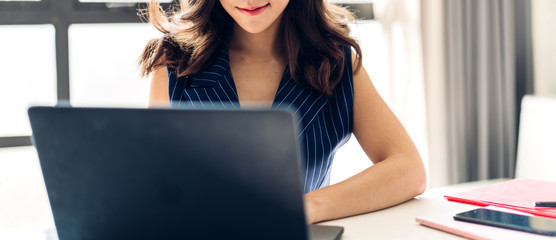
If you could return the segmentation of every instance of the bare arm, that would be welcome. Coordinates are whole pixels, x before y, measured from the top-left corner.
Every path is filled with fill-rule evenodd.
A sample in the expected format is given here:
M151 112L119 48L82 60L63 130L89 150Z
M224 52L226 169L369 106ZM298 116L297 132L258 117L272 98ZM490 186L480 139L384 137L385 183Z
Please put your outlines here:
M149 98L149 102L148 107L162 107L169 106L168 82L168 73L166 68L162 67L157 69L151 73L151 81Z
M415 146L402 125L377 92L363 66L353 77L354 85L353 132L361 146L374 165L344 181L315 191L305 195L307 221L311 223L369 212L388 207L408 200L424 192L426 185L426 175L423 163Z

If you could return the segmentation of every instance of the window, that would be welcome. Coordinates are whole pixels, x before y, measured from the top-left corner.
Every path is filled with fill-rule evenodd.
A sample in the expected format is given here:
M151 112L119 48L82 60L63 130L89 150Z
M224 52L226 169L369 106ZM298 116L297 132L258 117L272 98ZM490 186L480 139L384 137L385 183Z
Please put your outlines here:
M15 136L27 136L31 134L30 127L28 123L26 109L31 105L52 105L56 103L56 81L54 49L54 27L51 25L14 25L10 26L0 26L0 51L2 55L0 58L0 66L2 66L2 75L0 78L0 109L2 117L0 127L0 137Z
M149 88L149 81L140 77L137 63L141 51L149 39L162 35L149 24L141 23L126 23L122 24L76 24L71 26L69 30L70 44L69 42L70 62L70 98L73 106L110 106L147 107Z

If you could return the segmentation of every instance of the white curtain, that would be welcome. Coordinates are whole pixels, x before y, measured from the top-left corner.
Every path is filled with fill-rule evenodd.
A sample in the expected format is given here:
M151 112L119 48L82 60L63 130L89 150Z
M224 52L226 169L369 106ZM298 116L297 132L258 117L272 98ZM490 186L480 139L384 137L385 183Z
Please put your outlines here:
M423 70L420 16L420 2L416 0L379 0L374 2L376 21L382 26L382 39L385 47L383 59L387 64L387 71L383 79L372 79L383 97L403 124L415 143L428 169L428 146L426 116ZM376 82L386 81L382 89Z
M519 29L527 29L527 10L516 7L518 3L527 3L527 1L495 0L421 0L421 8L423 36L424 67L429 129L431 183L436 186L469 181L513 176L515 160L518 105L523 89L532 80L522 73L528 69L526 65L528 57L527 41L522 41L521 37L528 37L526 30L522 35Z
M444 49L445 51L443 15L443 0L421 0L421 24L423 45L424 78L426 97L427 119L428 126L427 130L427 134L429 146L429 186L434 187L443 186L449 184L447 135L446 111L445 78L446 70L442 64L445 62Z

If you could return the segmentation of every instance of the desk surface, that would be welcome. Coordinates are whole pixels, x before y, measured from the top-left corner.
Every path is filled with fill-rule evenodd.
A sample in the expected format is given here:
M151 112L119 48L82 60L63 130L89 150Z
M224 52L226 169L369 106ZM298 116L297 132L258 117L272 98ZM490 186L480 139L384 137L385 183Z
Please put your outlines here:
M420 225L414 220L418 216L435 215L437 214L448 213L452 214L477 208L477 206L447 201L443 196L447 194L455 193L504 181L501 179L497 180L492 180L475 182L460 184L427 190L424 194L416 198L406 202L389 208L374 212L342 219L320 223L324 225L334 225L343 226L345 230L341 240L376 239L463 239L457 236Z

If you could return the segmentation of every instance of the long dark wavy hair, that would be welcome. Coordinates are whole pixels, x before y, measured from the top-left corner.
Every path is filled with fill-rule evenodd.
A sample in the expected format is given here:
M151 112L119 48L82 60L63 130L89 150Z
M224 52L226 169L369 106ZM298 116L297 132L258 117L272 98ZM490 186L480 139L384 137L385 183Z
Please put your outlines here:
M361 62L361 50L359 44L349 36L349 30L348 23L354 19L353 14L341 7L327 3L322 0L291 0L284 11L281 25L283 40L290 68L290 74L298 84L315 90L329 96L332 94L344 71L345 61L352 61L345 58L342 47L354 48L356 55L354 71L360 70ZM175 70L178 77L200 72L211 65L218 48L225 39L233 20L220 4L219 0L180 0L178 8L168 12L164 11L158 2L151 0L146 9L141 10L142 16L165 35L160 38L151 39L145 48L140 58L141 74L147 76L158 67L169 67ZM300 73L304 78L298 77Z

